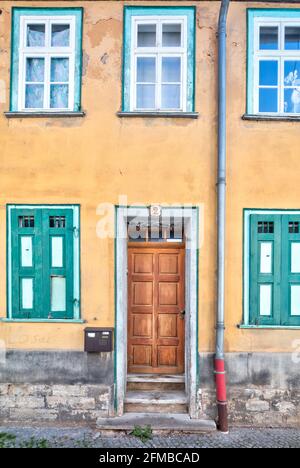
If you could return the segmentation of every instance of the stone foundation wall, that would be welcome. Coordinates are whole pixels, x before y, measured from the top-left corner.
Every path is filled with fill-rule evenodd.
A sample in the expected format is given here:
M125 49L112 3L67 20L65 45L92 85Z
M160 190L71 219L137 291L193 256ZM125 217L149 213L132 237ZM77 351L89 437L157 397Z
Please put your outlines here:
M291 353L227 353L225 359L229 420L232 425L264 427L300 427L300 362ZM213 367L213 355L209 353L200 354L200 386L199 397L200 415L215 419L217 415L216 406L216 398Z
M28 422L51 423L82 422L91 423L95 421L100 417L109 417L112 406L113 395L112 388L104 385L84 384L66 385L26 384L22 385L18 384L0 384L0 424L11 422L25 423Z
M228 408L230 424L234 426L274 427L300 427L300 391L290 391L285 389L261 388L234 388L230 387L228 393ZM212 419L216 419L217 414L215 397L215 391L208 389L202 389L200 399L202 414Z

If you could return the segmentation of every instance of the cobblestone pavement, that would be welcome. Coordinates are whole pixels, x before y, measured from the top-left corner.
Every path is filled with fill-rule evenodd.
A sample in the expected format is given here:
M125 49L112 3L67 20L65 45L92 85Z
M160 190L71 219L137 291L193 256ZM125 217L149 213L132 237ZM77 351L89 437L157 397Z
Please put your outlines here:
M0 427L0 448L19 447L31 448L66 447L78 448L82 447L93 448L300 448L300 429L260 429L238 428L231 429L230 433L226 435L219 433L198 435L192 434L154 435L147 442L143 442L139 439L132 435L103 436L99 432L86 428L22 428Z

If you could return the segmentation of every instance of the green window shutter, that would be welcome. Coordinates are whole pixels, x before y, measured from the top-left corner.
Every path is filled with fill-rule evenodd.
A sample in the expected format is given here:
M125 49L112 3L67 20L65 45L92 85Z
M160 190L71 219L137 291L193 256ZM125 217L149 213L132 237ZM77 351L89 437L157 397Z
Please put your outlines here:
M281 280L281 217L276 215L252 215L250 226L251 231L250 252L250 323L253 325L276 325L280 324L281 292L280 286Z
M38 318L42 316L41 298L42 288L42 231L41 214L40 210L23 210L13 209L11 215L11 230L12 234L11 243L12 250L11 254L12 274L12 318Z
M282 304L281 313L281 325L290 326L295 326L300 325L300 215L284 215L282 218L282 269L281 292L281 300Z
M52 319L68 319L73 318L73 308L74 304L73 289L73 212L71 209L48 209L43 211L42 215L43 233L44 258L43 277L43 282L46 292L44 302L44 307L48 314L47 318Z
M12 318L17 319L73 319L74 301L73 266L74 252L73 239L74 235L73 228L73 209L22 209L14 208L11 212L11 276Z

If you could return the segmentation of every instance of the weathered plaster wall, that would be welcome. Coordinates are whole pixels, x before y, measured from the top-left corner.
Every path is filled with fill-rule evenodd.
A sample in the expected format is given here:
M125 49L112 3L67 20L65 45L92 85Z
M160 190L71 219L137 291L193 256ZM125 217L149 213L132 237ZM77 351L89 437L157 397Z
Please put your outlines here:
M278 426L291 427L299 427L300 419L300 388L299 365L289 353L271 353L226 353L228 410L231 425L274 427ZM213 376L213 355L209 353L201 353L199 358L200 374L200 384L201 388L199 396L200 415L215 419L217 415L215 386Z
M216 218L216 149L217 77L216 36L219 2L183 2L197 6L196 110L200 113L199 120L176 119L118 118L115 113L120 109L121 91L122 18L124 2L94 1L84 2L64 2L63 6L84 6L84 60L82 102L87 117L75 119L8 119L2 114L9 108L9 88L11 7L21 2L0 1L0 141L0 317L6 317L6 227L5 203L81 203L81 251L82 317L92 326L114 326L114 239L99 239L96 234L96 225L100 218L96 207L103 202L114 204L119 203L119 195L126 195L128 203L201 204L204 210L201 249L199 259L199 346L201 351L212 351L214 346ZM239 330L236 326L242 319L242 212L244 207L300 208L298 158L299 123L246 122L240 119L245 110L246 94L246 7L272 6L268 4L249 2L232 2L228 23L228 194L226 316L226 350L233 352L274 351L291 352L294 339L300 335L297 331ZM83 324L16 324L0 323L0 337L8 349L49 350L83 350ZM61 2L24 2L28 6L62 6ZM176 5L182 2L166 2Z

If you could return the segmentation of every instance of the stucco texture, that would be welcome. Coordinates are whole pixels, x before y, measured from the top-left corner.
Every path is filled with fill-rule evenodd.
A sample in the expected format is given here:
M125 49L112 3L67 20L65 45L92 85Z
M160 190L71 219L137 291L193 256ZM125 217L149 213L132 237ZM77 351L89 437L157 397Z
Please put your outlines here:
M126 195L128 204L188 204L201 206L201 244L199 260L199 351L213 351L215 331L216 277L216 242L217 74L216 38L219 2L151 2L156 5L197 5L196 50L196 110L200 114L198 119L119 118L115 113L120 110L121 98L123 1L55 2L21 2L25 6L82 6L84 10L82 107L86 114L83 118L7 119L3 113L9 109L11 8L21 3L0 1L0 36L0 317L6 317L6 203L68 204L79 203L81 207L81 314L87 324L18 324L0 323L0 337L8 348L23 349L62 349L83 350L83 326L114 326L114 239L96 237L96 226L100 218L96 207L102 203L119 204L119 195ZM226 270L226 352L275 351L290 352L299 332L283 330L241 330L236 327L242 320L242 278L243 208L300 208L299 163L299 123L277 122L247 122L242 120L246 102L246 7L265 7L262 3L233 2L230 7L228 27L228 152ZM137 2L147 6L150 2Z

